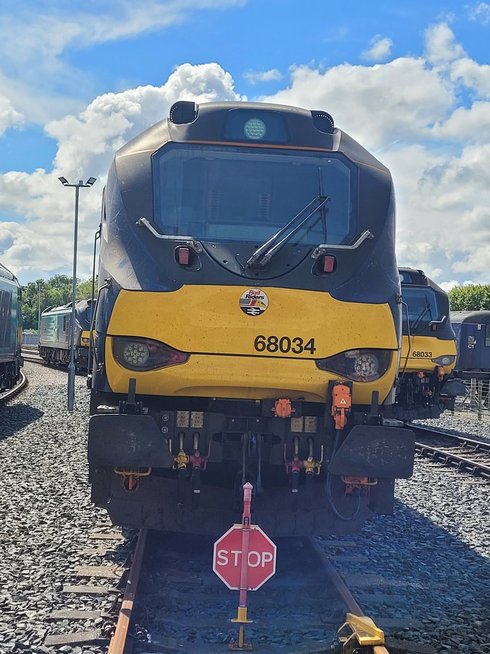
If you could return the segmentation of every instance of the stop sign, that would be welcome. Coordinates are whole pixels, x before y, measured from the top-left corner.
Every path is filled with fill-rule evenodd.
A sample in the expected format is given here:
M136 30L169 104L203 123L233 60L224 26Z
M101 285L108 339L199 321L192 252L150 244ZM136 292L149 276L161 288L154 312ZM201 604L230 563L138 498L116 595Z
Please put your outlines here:
M240 579L242 555L242 524L235 524L222 536L214 543L213 558L213 570L222 581L232 590L238 590L240 586ZM257 590L271 577L275 574L276 564L276 546L262 530L258 525L250 525L248 556L248 590Z

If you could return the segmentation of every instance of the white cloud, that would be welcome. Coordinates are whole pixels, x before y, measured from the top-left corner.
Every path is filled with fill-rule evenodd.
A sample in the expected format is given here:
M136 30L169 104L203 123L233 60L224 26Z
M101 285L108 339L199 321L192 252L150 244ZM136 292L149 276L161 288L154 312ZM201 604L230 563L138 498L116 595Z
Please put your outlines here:
M481 142L483 133L490 134L490 102L474 102L471 108L457 107L447 120L441 123L437 123L432 130L432 138L439 139L453 140L461 142Z
M459 286L459 283L455 280L451 280L446 282L442 282L440 285L443 290L447 292Z
M2 212L22 217L24 222L4 221L0 222L0 240L1 262L21 278L28 279L70 270L72 261L73 217L74 194L64 189L54 175L39 169L32 174L13 172L0 175L0 192ZM90 245L98 220L101 186L92 190L82 191L80 206L80 269L86 274L91 268Z
M70 3L65 0L39 0L37 10L33 11L29 3L15 3L7 11L0 13L0 55L2 84L3 90L8 89L8 97L29 121L41 123L55 116L62 116L64 112L79 109L84 94L91 91L92 76L68 64L67 52L160 30L185 22L194 12L205 10L222 10L235 6L243 6L247 0L146 0L142 3L131 0L88 0L83 4ZM65 104L71 98L72 106Z
M323 108L332 114L337 124L378 156L390 169L394 178L398 206L397 248L400 264L421 268L438 283L444 283L463 273L483 282L489 282L490 257L490 186L487 179L490 168L490 104L477 99L468 107L460 106L459 91L478 84L481 89L486 79L486 69L467 57L447 23L428 29L426 45L428 58L405 57L369 67L344 64L322 71L305 66L292 69L290 86L264 100L313 108Z
M385 64L378 64L371 67L344 64L322 71L305 66L293 68L290 87L262 99L269 101L327 110L333 117L337 125L347 131L367 147L378 149L401 138L427 138L432 125L450 110L454 102L453 91L438 72L428 67L423 59L411 58L399 58Z
M20 126L23 122L23 117L20 113L15 110L10 101L7 97L0 95L0 136L8 129L13 126Z
M429 63L436 65L446 64L462 57L466 55L462 46L456 42L454 34L450 27L445 22L431 26L426 32L426 47L427 59Z
M242 98L234 90L233 78L216 63L199 65L183 64L174 71L162 87L146 86L128 90L117 94L110 93L99 96L82 112L77 116L67 116L60 120L53 121L46 126L46 132L60 143L55 160L55 174L58 172L68 178L88 175L99 176L105 174L112 154L127 141L151 125L167 117L171 104L180 99L191 99L197 102L207 102L219 100L238 100Z
M482 24L486 25L490 24L490 4L484 2L480 2L475 5L469 8L468 14L471 20L482 23Z
M148 126L166 118L171 104L178 99L192 99L198 102L241 100L240 96L235 92L231 75L214 63L195 66L186 63L178 67L162 87L144 86L116 94L110 93L98 97L78 116L71 115L47 125L45 131L59 143L53 171L49 172L40 169L31 174L20 172L10 172L0 176L0 210L2 214L25 219L21 224L11 221L0 223L0 260L12 270L28 278L57 273L61 269L70 270L73 221L73 193L62 187L57 178L61 174L72 182L92 176L99 178L97 184L91 189L82 190L80 201L80 274L88 276L91 272L92 239L99 222L101 191L114 151Z
M479 97L486 98L490 98L490 65L484 64L479 64L473 60L466 57L453 62L450 73L451 79L476 92Z
M249 71L244 73L244 77L252 84L264 82L281 80L283 76L278 69L271 69L266 71L261 72L257 71Z
M377 155L393 172L398 208L397 250L400 264L421 268L440 285L471 279L483 284L490 282L490 187L487 174L490 169L490 104L483 96L488 78L488 68L467 56L446 23L428 30L426 56L401 58L368 67L345 63L325 70L303 65L291 68L289 86L262 100L330 111L337 125ZM55 272L70 270L73 209L73 193L63 189L56 178L61 174L73 181L93 175L99 179L93 189L83 190L80 205L80 273L89 276L91 269L92 235L99 222L100 193L114 150L145 128L167 116L170 105L179 98L199 101L245 99L237 93L232 76L215 63L196 66L187 63L179 66L162 86L144 86L98 96L80 112L72 112L48 124L45 131L59 142L53 171L39 170L31 174L11 172L0 176L0 211L10 219L0 226L0 260L26 280ZM463 105L460 97L473 95L479 96Z
M390 56L393 42L390 38L377 35L370 40L370 47L361 53L361 57L367 61L376 62L384 61Z

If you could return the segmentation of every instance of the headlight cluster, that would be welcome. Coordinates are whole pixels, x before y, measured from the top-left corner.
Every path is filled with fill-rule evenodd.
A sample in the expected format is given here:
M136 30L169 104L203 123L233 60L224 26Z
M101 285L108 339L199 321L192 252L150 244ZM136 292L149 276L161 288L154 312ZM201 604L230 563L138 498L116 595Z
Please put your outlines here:
M442 355L438 357L431 359L432 362L438 364L438 365L447 366L452 364L455 360L455 356L453 355Z
M362 382L370 382L376 380L385 374L391 364L392 352L387 350L367 349L360 349L358 350L350 350L337 355L316 361L317 367L323 370L338 373L351 380Z
M165 344L155 340L129 337L113 337L113 353L116 360L123 366L129 369L139 371L146 371L180 364L186 362L190 355L170 347Z

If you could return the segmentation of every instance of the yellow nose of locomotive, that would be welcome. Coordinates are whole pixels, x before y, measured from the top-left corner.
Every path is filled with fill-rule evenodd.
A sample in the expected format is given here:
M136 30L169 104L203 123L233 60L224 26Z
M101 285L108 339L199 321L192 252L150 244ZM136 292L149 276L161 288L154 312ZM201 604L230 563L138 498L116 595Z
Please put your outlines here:
M397 366L397 343L391 311L387 305L370 305L342 302L325 293L269 287L258 289L230 286L184 286L173 292L153 292L123 291L119 294L110 320L106 345L106 366L109 384L114 392L127 393L129 377L136 378L138 393L152 395L262 399L275 397L302 398L309 401L324 401L329 380L347 378L353 381L353 402L368 405L373 390L379 390L380 401L389 394Z

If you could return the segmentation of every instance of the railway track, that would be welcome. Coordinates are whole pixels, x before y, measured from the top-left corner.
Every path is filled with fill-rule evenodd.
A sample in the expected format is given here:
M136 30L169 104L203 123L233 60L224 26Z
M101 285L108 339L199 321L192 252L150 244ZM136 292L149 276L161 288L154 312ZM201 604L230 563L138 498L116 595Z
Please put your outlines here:
M229 592L212 572L213 537L141 531L125 538L121 533L95 533L90 536L101 544L87 550L91 563L78 569L79 582L64 586L63 591L80 597L80 610L73 610L73 600L67 602L72 609L54 612L52 620L96 620L99 624L96 630L67 632L66 626L46 639L46 646L89 645L92 651L103 654L137 654L185 652L189 654L220 654L237 644L237 626L232 624L238 601L238 592ZM355 538L336 539L275 538L278 549L277 573L264 588L248 595L249 617L254 623L245 625L246 639L259 654L355 654L437 654L430 626L421 627L420 614L412 616L411 609L402 610L410 595L425 589L426 577L400 576L391 566L392 558L386 559L386 573ZM89 594L105 597L105 609L87 611ZM362 614L365 601L370 607L375 623ZM107 607L107 598L111 598L112 608ZM378 627L387 631L385 637Z
M411 424L410 428L416 433L416 450L421 456L430 458L435 461L473 475L490 478L490 444L461 435L436 430Z
M236 629L230 623L236 609L239 594L225 589L211 572L211 539L181 534L160 534L141 530L135 547L116 626L107 651L111 654L184 651L188 654L215 654L233 649L247 651L237 648ZM366 654L435 654L433 647L387 637L385 646L383 632L363 611L318 539L278 539L279 571L277 578L268 582L269 589L249 594L250 617L254 624L246 625L247 639L257 652L294 652L300 654L352 653L361 651Z
M22 356L24 360L30 362L35 363L42 364L46 363L44 361L39 355L36 350L32 350L28 349L30 350L22 350Z
M0 404L3 404L17 395L27 386L28 380L26 376L22 370L20 373L20 378L16 385L12 388L4 392L0 393Z

